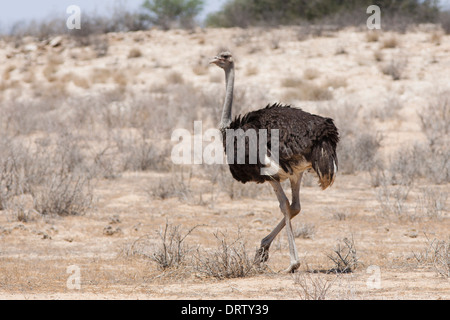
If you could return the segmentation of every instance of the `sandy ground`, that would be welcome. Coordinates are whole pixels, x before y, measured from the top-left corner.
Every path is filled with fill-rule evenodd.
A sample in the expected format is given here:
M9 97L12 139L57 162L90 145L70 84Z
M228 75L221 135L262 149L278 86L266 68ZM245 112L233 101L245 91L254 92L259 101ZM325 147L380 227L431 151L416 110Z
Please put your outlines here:
M305 224L313 225L315 232L311 239L295 238L302 263L299 272L293 275L281 272L289 265L289 249L284 231L273 243L267 269L264 273L242 278L220 280L200 274L188 266L180 269L161 271L151 259L130 254L130 249L137 240L148 239L148 252L152 252L160 241L157 231L164 227L166 221L173 225L180 225L183 231L198 226L185 240L191 247L214 248L217 242L212 233L218 231L235 235L238 229L252 255L262 238L268 234L281 218L276 199L267 185L255 198L230 199L223 190L205 191L194 193L187 202L175 197L163 200L149 197L148 189L162 178L168 178L169 173L147 172L125 172L117 179L97 181L94 188L95 206L83 216L57 217L34 215L25 223L7 211L0 212L0 299L302 299L322 282L330 285L325 299L450 299L450 279L440 275L431 263L420 264L415 257L429 249L431 239L448 239L450 227L448 204L439 218L407 220L383 216L368 174L339 175L331 188L321 191L314 183L301 187L302 213L294 219L294 229ZM360 103L368 111L384 103L389 96L396 96L403 104L399 118L377 123L377 128L383 132L382 151L387 154L407 141L423 140L416 112L450 83L450 36L442 34L438 43L431 40L432 31L425 27L396 35L400 43L393 49L382 49L385 62L392 57L408 61L402 80L395 81L380 72L380 63L373 58L387 34L382 34L379 41L368 42L365 32L346 30L299 40L295 27L268 30L253 29L207 30L190 33L186 31L153 31L128 34L111 34L108 56L97 59L74 59L64 62L64 69L81 75L91 67L122 68L130 74L136 73L129 85L138 93L155 84L170 71L177 71L201 90L223 89L222 71L206 67L208 59L224 46L231 48L237 59L236 87L258 93L268 102L281 100L285 91L278 83L285 77L301 77L306 68L315 68L319 73L318 83L334 76L346 79L346 87L333 89L335 103ZM354 272L336 275L319 272L334 267L328 256L343 238L353 238L360 263ZM0 55L10 55L8 63L19 65L25 59L20 50L2 42ZM419 182L407 200L413 206L422 186L433 186L448 194L449 185L432 185L428 182ZM127 59L131 47L139 47L143 57ZM303 108L315 113L317 102L297 102ZM197 178L192 181L192 186L203 186L207 181ZM194 72L192 65L204 66L205 71ZM83 90L70 84L70 91L77 92ZM70 55L69 49L58 53L64 57ZM36 59L45 61L45 54L37 54ZM257 107L267 102L256 100Z

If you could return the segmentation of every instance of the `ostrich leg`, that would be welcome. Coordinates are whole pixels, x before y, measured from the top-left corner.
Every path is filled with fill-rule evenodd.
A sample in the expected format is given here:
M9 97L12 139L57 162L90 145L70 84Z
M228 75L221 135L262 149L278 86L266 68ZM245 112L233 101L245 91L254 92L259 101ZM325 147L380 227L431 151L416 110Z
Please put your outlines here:
M300 173L296 179L290 179L292 192L292 204L290 204L280 184L275 181L271 182L280 204L280 208L284 216L285 216L274 229L271 233L262 240L260 248L256 254L255 260L258 262L263 261L267 261L269 248L272 242L282 229L287 225L287 230L291 259L291 267L286 271L292 272L299 267L297 250L296 249L290 220L298 214L301 208L299 196L300 186L303 173Z

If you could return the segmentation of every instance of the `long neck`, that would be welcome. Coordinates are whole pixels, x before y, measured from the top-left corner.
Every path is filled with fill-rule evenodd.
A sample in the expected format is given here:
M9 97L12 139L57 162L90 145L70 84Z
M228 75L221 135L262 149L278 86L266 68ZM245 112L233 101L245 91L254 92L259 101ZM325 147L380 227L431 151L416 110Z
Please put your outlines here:
M231 112L232 112L233 95L234 79L234 68L233 64L230 68L225 70L226 82L226 94L223 108L221 121L220 125L220 129L223 130L229 126L231 124L232 120Z

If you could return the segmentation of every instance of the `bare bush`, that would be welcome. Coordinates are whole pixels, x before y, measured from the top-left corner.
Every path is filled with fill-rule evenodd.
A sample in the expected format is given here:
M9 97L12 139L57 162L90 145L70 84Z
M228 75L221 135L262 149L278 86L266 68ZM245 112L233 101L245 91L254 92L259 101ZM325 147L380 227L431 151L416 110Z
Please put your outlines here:
M365 132L358 135L354 135L346 136L341 133L341 140L337 150L339 162L339 169L342 173L351 174L360 171L368 171L379 165L379 159L377 158L377 154L381 141L381 137L369 132Z
M337 245L332 254L327 255L330 260L334 262L335 266L328 271L332 273L347 273L352 272L358 267L359 263L355 245L353 237L351 239L345 238L340 241Z
M391 162L388 167L388 171L385 175L388 182L392 184L411 184L416 178L423 178L438 184L442 184L450 181L450 161L448 155L448 151L445 151L446 146L434 149L429 145L423 143L410 146L406 146L402 148L392 156Z
M230 240L228 235L217 232L213 234L218 243L218 247L214 250L209 252L205 251L197 250L195 269L202 274L219 279L240 278L250 276L262 272L264 265L260 263L255 262L254 258L248 252L239 232L236 239L232 239Z
M381 47L384 48L389 48L387 49L395 48L399 45L399 41L397 37L395 35L391 35L383 40L382 43Z
M393 96L387 98L385 104L372 110L371 115L376 118L382 121L390 120L394 119L398 116L398 112L402 109L403 106L399 99Z
M173 226L166 221L165 227L158 232L160 242L155 251L151 256L151 259L158 264L157 265L160 270L165 270L171 268L177 268L186 264L189 258L189 253L193 250L190 246L186 245L185 240L198 226L193 227L184 234L181 233L180 226Z
M47 178L45 183L41 186L37 187L33 192L35 209L42 215L51 215L55 214L60 216L79 215L83 214L91 207L93 199L92 191L89 185L89 180L82 177L77 177L66 172L53 173L52 176Z
M296 238L310 239L314 239L315 234L316 232L316 228L314 224L303 224L300 226L296 227L293 231Z
M189 201L192 197L192 190L190 184L190 178L186 178L182 171L178 174L172 171L170 178L165 180L161 179L156 183L154 181L147 191L151 198L163 200L175 197L182 201Z
M169 150L168 148L158 147L155 142L150 141L146 136L148 134L144 132L139 138L132 138L127 139L126 143L119 142L119 151L123 158L123 170L139 171L158 170L167 171L170 166L167 159Z
M132 48L134 49L131 49L128 55L128 59L130 59L142 57L142 53L140 49L136 48Z
M322 274L315 274L308 272L304 273L299 273L295 275L294 280L295 285L299 286L298 293L302 300L325 300L331 288L334 284L337 278L337 277L330 281Z
M422 110L419 114L421 122L422 130L426 136L431 147L443 149L448 153L450 150L449 146L450 142L450 91L445 91L437 95L434 101L431 102L427 108Z
M333 96L332 91L330 91L327 84L323 85L319 85L314 83L304 81L300 79L294 78L285 78L280 85L289 89L284 94L284 100L305 100L316 101L331 100Z
M410 220L414 218L408 214L408 207L406 203L407 198L409 193L411 189L410 185L387 186L387 184L383 184L378 190L377 195L377 199L380 205L381 212L381 216L386 217L393 215L398 218L409 217Z
M425 248L420 252L412 252L419 266L431 266L436 272L440 276L446 278L450 278L450 239L444 240L436 239L438 238L430 239L427 236L427 243Z
M397 59L392 59L392 60L385 64L381 67L381 70L383 74L391 76L393 80L397 81L403 78L404 71L406 67L406 63L407 64L405 60Z
M446 206L446 202L448 198L448 192L442 191L435 188L427 187L421 189L421 193L418 198L416 208L416 215L427 217L431 219L439 219L443 218L447 210Z

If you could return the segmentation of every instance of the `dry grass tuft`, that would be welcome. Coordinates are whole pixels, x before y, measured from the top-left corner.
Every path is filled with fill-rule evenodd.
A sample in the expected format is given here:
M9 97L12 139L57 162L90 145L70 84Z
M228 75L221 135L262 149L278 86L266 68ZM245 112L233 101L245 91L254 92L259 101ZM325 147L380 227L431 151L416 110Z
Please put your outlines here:
M320 76L320 72L316 69L312 68L306 68L303 73L303 77L308 80L313 80L319 77Z
M383 40L381 44L381 48L384 49L390 49L395 48L399 46L399 42L398 38L394 35L392 35L384 39Z
M427 243L425 248L420 252L414 252L414 258L417 260L418 266L431 266L435 271L438 275L446 279L450 278L450 238L446 240L435 239L429 239L427 235Z
M182 75L178 72L176 71L172 71L167 75L166 80L168 84L184 84L184 79Z
M406 67L407 63L405 60L397 59L392 59L391 61L387 63L382 66L381 70L383 74L391 76L394 81L396 81L402 79L404 71Z
M366 41L369 42L377 42L379 39L380 35L378 31L375 30L371 30L366 33Z
M140 49L136 48L132 48L134 49L131 49L128 55L128 59L132 59L142 57L142 53Z

